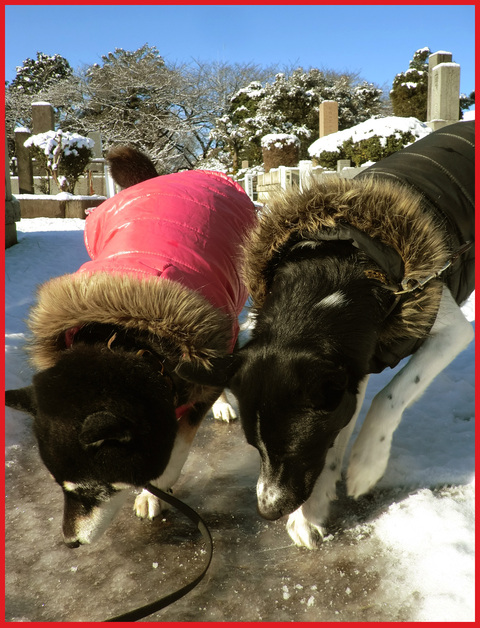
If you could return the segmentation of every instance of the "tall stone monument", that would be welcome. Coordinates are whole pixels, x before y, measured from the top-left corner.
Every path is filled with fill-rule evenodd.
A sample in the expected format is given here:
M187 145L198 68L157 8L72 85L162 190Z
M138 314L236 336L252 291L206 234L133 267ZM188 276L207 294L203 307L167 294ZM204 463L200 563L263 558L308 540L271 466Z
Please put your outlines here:
M338 101L324 101L320 103L319 110L319 137L321 138L330 134L338 131Z
M6 151L5 168L5 249L17 243L16 222L20 220L20 202L12 195L11 190L10 177L9 160L7 140L5 140Z
M439 51L429 56L428 91L427 114L427 123L433 131L458 121L460 113L460 104L459 100L460 86L460 65L452 62L452 53L444 51Z
M49 102L35 102L31 104L32 110L32 126L34 135L46 132L55 129L54 108Z
M25 128L17 128L14 133L15 135L15 148L17 160L18 182L20 194L34 194L34 184L32 160L30 154L30 149L24 146L25 141L32 135L29 130Z

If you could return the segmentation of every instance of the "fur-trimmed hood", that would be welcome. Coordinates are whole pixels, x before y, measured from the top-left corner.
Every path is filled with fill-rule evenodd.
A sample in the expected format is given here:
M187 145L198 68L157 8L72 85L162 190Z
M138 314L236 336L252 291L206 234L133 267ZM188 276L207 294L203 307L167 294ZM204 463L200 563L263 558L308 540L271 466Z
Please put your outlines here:
M89 323L99 323L117 325L124 328L148 333L150 342L161 346L162 340L175 345L184 358L206 364L212 358L224 355L231 348L232 322L228 315L214 307L201 295L175 282L153 278L140 279L126 275L111 275L104 272L93 274L74 274L57 277L40 286L36 305L32 308L28 322L32 335L29 346L32 362L37 369L42 370L53 366L57 361L59 352L66 348L66 331L79 328Z
M388 282L414 289L398 296L398 302L385 321L378 341L374 368L378 370L395 365L418 348L429 332L437 314L444 282L458 303L462 303L474 289L474 235L475 220L474 187L475 130L473 122L459 122L435 132L372 166L353 179L349 180L334 176L321 182L312 182L310 187L302 192L297 188L278 195L269 202L245 246L245 278L256 308L261 308L283 251L293 241L327 239L335 238L352 240L372 260L372 278L387 274Z
M261 218L245 245L245 279L256 308L261 308L266 296L277 264L281 260L283 247L288 247L291 238L307 240L318 237L319 232L334 229L344 224L350 225L387 245L397 251L403 261L405 276L412 281L419 280L442 268L451 253L446 235L440 225L422 206L421 197L400 184L373 179L364 181L350 180L332 176L324 182L315 182L303 192L295 189L276 196L263 211ZM424 289L403 296L401 304L387 320L379 343L390 345L407 336L420 339L429 332L439 306L443 283L439 280L431 280ZM372 270L378 270L377 266L372 260Z
M256 219L255 207L240 186L221 173L205 171L189 171L154 178L125 189L95 209L86 219L85 242L91 259L75 273L50 280L39 288L37 304L32 308L28 323L33 335L30 345L31 360L37 369L45 369L54 364L60 351L65 349L65 335L89 323L104 323L148 333L151 343L167 341L185 358L205 364L211 359L231 351L238 333L238 317L248 295L240 273L240 246L247 229L252 227Z

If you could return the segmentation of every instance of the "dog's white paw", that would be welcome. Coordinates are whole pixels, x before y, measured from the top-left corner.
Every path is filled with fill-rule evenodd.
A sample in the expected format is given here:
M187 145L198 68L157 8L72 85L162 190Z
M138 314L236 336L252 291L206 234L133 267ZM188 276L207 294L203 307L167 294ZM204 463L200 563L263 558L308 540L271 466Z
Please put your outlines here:
M384 474L387 467L390 454L391 444L392 439L391 435L378 435L374 441L367 435L362 438L361 432L352 448L348 465L346 482L348 495L357 498L366 493L375 486Z
M153 520L165 507L165 503L152 494L148 491L144 489L135 499L134 508L137 517L144 519Z
M220 420L227 422L237 419L237 415L230 403L226 402L219 398L213 403L212 409L213 415L215 419Z
M312 523L306 519L302 511L302 506L288 516L288 520L286 525L288 534L296 545L300 547L305 547L309 549L315 549L322 543L325 533L325 528L321 525Z

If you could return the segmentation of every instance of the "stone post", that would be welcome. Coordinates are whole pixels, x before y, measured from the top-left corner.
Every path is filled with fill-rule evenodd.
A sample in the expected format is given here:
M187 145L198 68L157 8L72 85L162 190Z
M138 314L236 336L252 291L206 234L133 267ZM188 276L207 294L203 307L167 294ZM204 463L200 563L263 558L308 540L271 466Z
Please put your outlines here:
M92 158L85 173L87 177L87 194L93 195L97 193L103 195L106 188L105 181L105 170L108 170L103 156L102 139L101 133L98 131L92 131L87 133L87 137L93 140L94 144L92 150ZM96 192L96 188L100 188L97 192Z
M351 160L349 159L343 159L341 160L337 160L337 173L339 173L345 168L349 168L351 165Z
M338 103L335 101L324 101L320 103L319 112L319 136L320 138L338 131Z
M23 128L17 128L15 131L15 147L17 159L18 180L19 190L19 194L34 194L34 187L33 168L30 153L30 149L25 147L24 143L31 135L30 130Z
M429 74L428 89L427 122L428 126L434 130L459 121L460 104L459 102L460 80L460 65L450 61L452 57L450 53L442 52L429 56Z
M17 243L16 222L20 220L20 205L18 200L12 195L11 190L8 148L7 140L5 138L5 222L5 249Z
M94 141L94 145L92 149L93 159L103 159L102 137L100 131L92 131L87 133L87 137ZM89 165L89 169L93 172L103 172L103 164L98 162Z
M34 135L55 129L54 111L53 107L50 103L42 102L34 102L32 105L32 126Z
M432 71L434 67L441 63L446 63L452 61L452 53L444 51L439 51L428 56L428 86L427 109L427 121L433 120L433 116L431 115L432 97Z
M34 102L32 105L32 121L33 135L35 135L55 129L54 112L53 106L49 103L45 102ZM44 177L48 175L47 171L35 163L35 175L39 175Z

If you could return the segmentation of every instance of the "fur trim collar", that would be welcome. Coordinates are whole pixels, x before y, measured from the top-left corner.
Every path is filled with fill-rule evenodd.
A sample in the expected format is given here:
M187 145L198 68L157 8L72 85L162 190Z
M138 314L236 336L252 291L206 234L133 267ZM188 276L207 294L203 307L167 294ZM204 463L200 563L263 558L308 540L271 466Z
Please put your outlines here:
M425 209L421 196L405 186L397 183L376 179L358 180L333 177L323 182L313 182L310 188L302 192L296 189L277 195L262 212L259 223L252 232L244 247L245 259L245 279L256 308L260 308L263 304L279 253L293 235L306 239L312 238L318 231L328 228L337 228L343 223L347 223L397 251L403 261L405 276L412 280L419 280L442 268L451 253L446 234L434 214ZM381 341L389 342L406 336L420 338L429 332L439 306L442 288L441 280L433 280L422 290L403 296L401 307L387 320Z
M77 273L54 278L39 287L37 304L31 309L28 324L33 336L28 346L32 362L37 369L43 370L55 364L60 351L65 349L65 332L69 329L78 327L92 322L118 325L127 329L134 329L149 333L151 342L160 344L163 339L176 346L181 356L208 366L210 359L224 355L228 352L232 336L232 321L229 316L214 307L201 295L177 283L165 279L151 278L139 279L132 276L99 273L93 274Z

